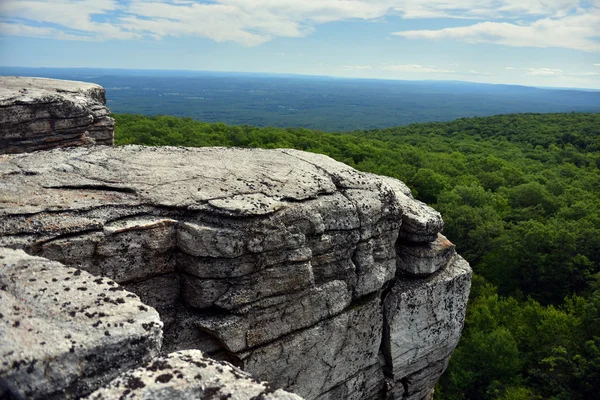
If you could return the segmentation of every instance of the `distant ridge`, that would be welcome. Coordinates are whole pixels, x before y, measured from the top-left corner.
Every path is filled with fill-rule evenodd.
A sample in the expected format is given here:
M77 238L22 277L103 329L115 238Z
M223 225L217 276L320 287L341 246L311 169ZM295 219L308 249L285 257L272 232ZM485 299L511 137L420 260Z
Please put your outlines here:
M0 75L21 75L85 81L99 84L106 88L111 110L116 113L126 113L188 117L207 122L223 122L235 125L247 124L256 126L301 127L326 131L350 131L389 127L422 122L449 121L457 118L517 113L600 112L600 91L559 88L541 88L515 85L491 84L457 81L412 81L342 78L323 76L206 71L140 70L84 68L34 68L0 67Z

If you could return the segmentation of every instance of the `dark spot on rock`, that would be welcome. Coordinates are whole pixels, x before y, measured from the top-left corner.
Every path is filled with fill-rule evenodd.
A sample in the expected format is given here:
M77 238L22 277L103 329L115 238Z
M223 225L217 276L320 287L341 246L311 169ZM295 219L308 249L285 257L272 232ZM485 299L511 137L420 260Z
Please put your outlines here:
M167 383L174 377L172 376L174 375L166 373L168 374L162 374L157 377L156 376L155 382L160 383Z
M92 324L93 327L97 327L102 323L99 319L96 323Z
M15 327L19 327L20 325L20 321L17 320L16 322L15 320L12 326Z
M169 369L171 368L171 366L167 361L163 360L155 360L152 365L147 368L148 370L153 371Z
M140 378L132 376L125 377L125 381L124 386L129 389L133 390L140 389L146 386Z
M35 362L36 364L37 360L32 360L32 361L28 367L27 368L26 372L29 374L33 373L33 372L35 368Z
M107 330L104 332L105 336L111 336L109 331Z
M141 311L148 311L148 308L144 306L138 306L138 309Z
M77 290L82 291L87 291L87 288L85 287L78 287Z
M144 330L149 331L151 330L154 325L154 322L149 322L151 323L142 323L142 326Z
M212 400L217 397L218 392L219 394L220 388L218 387L207 387L204 391L202 398L204 400Z
M81 275L81 270L77 269L79 270L76 270L73 274L74 276L78 276Z

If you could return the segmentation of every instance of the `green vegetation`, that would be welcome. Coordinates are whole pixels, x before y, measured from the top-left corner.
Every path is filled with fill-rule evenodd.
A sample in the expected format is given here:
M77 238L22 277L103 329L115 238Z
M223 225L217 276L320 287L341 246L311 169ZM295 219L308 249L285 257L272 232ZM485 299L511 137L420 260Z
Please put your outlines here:
M261 147L266 148L289 147L325 154L362 170L396 177L409 184L417 197L435 207L443 214L446 224L445 233L476 271L463 337L435 394L440 399L593 399L600 393L600 114L522 114L457 120L452 122L417 124L403 127L338 134L299 129L262 128L202 123L186 118L117 115L116 140L118 144Z

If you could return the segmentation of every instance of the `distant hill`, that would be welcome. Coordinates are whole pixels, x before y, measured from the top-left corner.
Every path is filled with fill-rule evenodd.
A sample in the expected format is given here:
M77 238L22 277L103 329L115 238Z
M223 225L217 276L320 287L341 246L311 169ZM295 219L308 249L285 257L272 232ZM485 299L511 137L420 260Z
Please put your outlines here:
M348 131L389 127L421 122L448 121L463 117L484 116L513 113L600 112L600 91L554 89L507 85L497 85L452 81L404 81L361 79L344 79L328 77L211 72L91 69L23 68L1 67L0 75L26 75L86 81L100 84L106 88L108 105L113 112L188 117L207 122L224 122L230 124L247 124L255 126L302 127L327 131Z

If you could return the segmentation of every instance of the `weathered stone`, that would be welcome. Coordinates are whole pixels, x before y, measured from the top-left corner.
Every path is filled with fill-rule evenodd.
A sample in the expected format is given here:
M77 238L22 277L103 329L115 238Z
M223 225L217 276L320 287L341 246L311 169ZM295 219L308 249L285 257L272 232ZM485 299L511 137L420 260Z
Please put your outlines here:
M215 316L197 319L197 323L206 331L215 335L229 351L240 352L272 341L290 332L309 327L321 321L338 314L351 304L351 295L344 281L333 281L296 294L289 294L267 298L237 310L239 314L235 316Z
M380 178L390 186L394 192L398 201L399 205L403 212L402 219L402 225L398 236L408 241L419 243L436 241L437 235L443 230L443 222L441 214L426 204L412 198L410 192L404 183L391 177L381 176Z
M307 329L289 335L272 343L240 355L244 369L260 379L265 379L277 387L282 387L309 399L317 398L321 394L350 379L359 371L374 366L379 366L378 353L381 341L383 317L379 297L374 296L368 302L353 307L333 318L325 320Z
M409 242L399 241L397 248L397 268L402 271L412 275L429 275L446 266L455 254L455 246L444 236L438 233L438 237L435 241L423 244L417 244Z
M186 350L172 353L155 359L144 366L124 373L105 387L98 390L87 397L88 400L116 400L125 397L129 399L168 399L176 400L221 399L249 400L253 399L276 400L302 400L299 396L280 390L273 390L266 382L258 382L248 374L223 361L216 361L206 357L199 350Z
M181 292L181 278L179 274L175 273L170 273L153 277L143 281L121 285L127 290L137 295L144 300L144 303L156 309L162 316L167 311L178 305Z
M162 335L162 324L156 311L143 305L135 295L124 290L110 279L92 276L88 273L43 258L30 256L19 250L0 248L0 397L11 396L18 398L76 398L89 392L126 370L157 355L161 345Z
M464 315L467 272L441 279L456 268L456 259L447 265L454 249L437 237L443 222L436 211L413 199L405 185L397 180L360 172L324 156L289 150L202 148L147 148L139 146L112 148L100 146L91 148L71 148L26 155L0 156L0 245L18 248L114 279L157 308L164 323L165 351L199 349L212 357L229 360L281 388L297 391L308 399L370 399L399 391L401 378L415 377L431 365L442 366L455 344ZM452 332L429 342L413 332L406 301L391 301L403 291L416 295L414 307L419 310L439 307L438 300L453 302L454 325L444 325L446 316L440 310L440 326ZM424 371L422 391L429 390L435 374ZM399 347L418 352L414 359L398 356ZM446 287L454 282L465 290L457 294ZM439 353L427 350L430 342L445 350ZM379 297L391 287L383 308ZM380 352L381 338L387 338L388 345ZM423 310L424 324L434 318ZM431 296L418 290L431 287ZM435 329L426 324L424 331Z
M176 221L164 218L144 217L135 216L130 218L122 219L104 224L102 232L89 233L46 241L40 244L40 250L36 253L50 259L70 264L76 264L81 268L93 274L109 277L120 283L146 279L150 277L175 271L175 257L173 253L176 244L175 227ZM139 265L144 268L134 268Z
M382 368L380 364L375 364L360 371L345 381L317 397L318 400L337 400L341 399L348 400L380 400L383 393L386 393L386 380L384 376ZM396 398L401 399L401 396Z
M99 144L113 144L114 120L109 117L109 111L105 106L105 92L102 87L89 83L38 78L14 77L0 77L0 153L21 153L60 147Z
M471 270L466 261L456 254L448 265L433 275L420 279L396 280L384 300L385 326L383 343L384 351L387 357L387 367L397 383L404 382L408 385L408 399L421 399L415 394L432 389L432 386L419 386L418 381L426 385L435 383L445 368L447 362L460 337L470 288ZM422 376L418 379L412 378L413 374L441 362L442 368L426 369L435 375Z

